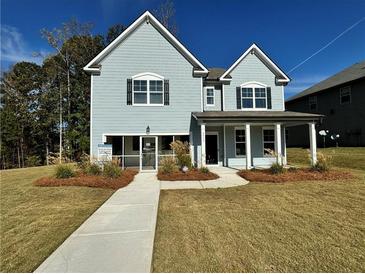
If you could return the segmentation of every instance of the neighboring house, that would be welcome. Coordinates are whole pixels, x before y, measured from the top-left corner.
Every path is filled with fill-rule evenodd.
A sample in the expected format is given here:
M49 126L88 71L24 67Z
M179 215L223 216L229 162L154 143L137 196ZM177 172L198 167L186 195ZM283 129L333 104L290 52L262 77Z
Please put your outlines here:
M278 66L255 44L245 51L229 69L208 69L177 40L151 13L145 12L117 38L89 63L83 68L91 74L91 133L90 152L92 157L98 157L98 144L112 144L113 156L120 158L122 167L136 166L143 170L156 170L160 160L168 155L174 155L169 144L174 140L189 141L192 159L197 166L212 165L220 165L244 168L268 166L277 160L285 164L286 160L285 127L301 124L309 125L312 138L312 158L316 161L315 123L320 119L320 115L284 111L284 87L290 80ZM272 150L279 158L274 157Z
M330 145L335 145L335 141L330 139L330 135L339 134L338 144L341 146L365 146L365 60L351 66L321 82L309 88L290 98L286 102L286 109L293 111L299 111L325 115L323 122L319 125L318 130L328 130L329 133L325 140L319 135L319 146ZM309 146L308 133L303 126L289 128L287 142L289 146Z

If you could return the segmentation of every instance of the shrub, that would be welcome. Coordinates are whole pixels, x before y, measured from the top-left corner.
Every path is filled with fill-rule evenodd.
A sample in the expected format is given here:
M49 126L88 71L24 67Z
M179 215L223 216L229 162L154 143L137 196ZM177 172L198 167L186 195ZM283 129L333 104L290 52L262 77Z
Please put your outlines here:
M282 165L278 163L273 163L270 168L271 173L274 174L279 174L284 173L285 169L284 169L283 165Z
M175 158L170 156L165 156L167 157L163 157L160 162L160 171L165 174L173 173L173 172L177 171L177 165L176 160Z
M32 156L28 156L26 160L26 166L29 167L39 166L41 164L41 160L40 160L39 156L34 155Z
M102 171L99 165L95 163L91 163L93 164L89 164L85 169L84 172L89 175L99 175L103 172Z
M208 168L206 167L202 167L198 170L202 173L207 174L210 172Z
M112 178L116 178L120 176L122 172L122 170L119 166L114 163L110 162L106 162L108 163L104 163L103 174L106 177Z
M330 168L330 157L328 156L326 156L322 153L317 153L317 161L313 166L312 164L312 169L316 171L323 172L328 171Z
M190 147L188 142L183 142L178 140L176 141L175 141L170 144L171 148L172 149L173 149L176 155L178 165L181 169L184 166L191 168L192 166L190 152Z
M80 169L84 172L86 173L87 168L90 166L90 156L88 154L84 153L80 156L80 159L78 163L77 164Z
M61 179L70 178L75 176L75 172L73 167L70 165L65 164L61 164L56 167L56 175L55 173L56 178Z

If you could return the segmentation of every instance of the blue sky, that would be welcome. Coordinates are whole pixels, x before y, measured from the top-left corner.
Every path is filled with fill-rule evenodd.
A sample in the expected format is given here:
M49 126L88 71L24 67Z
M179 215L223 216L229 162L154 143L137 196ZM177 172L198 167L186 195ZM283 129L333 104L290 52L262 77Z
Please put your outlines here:
M356 22L365 17L365 0L338 0L276 1L204 0L175 0L177 26L179 31L178 38L203 64L209 67L222 67L227 68L255 41L286 73L325 45ZM32 53L52 54L52 50L40 36L40 29L45 28L51 29L74 17L83 22L92 22L94 26L93 33L105 33L109 26L118 23L128 25L145 10L156 10L161 0L33 0L1 0L1 71L6 70L12 63L23 60L41 63L41 57L34 57ZM286 88L286 98L365 58L365 20L364 20L314 57L289 74L293 81Z

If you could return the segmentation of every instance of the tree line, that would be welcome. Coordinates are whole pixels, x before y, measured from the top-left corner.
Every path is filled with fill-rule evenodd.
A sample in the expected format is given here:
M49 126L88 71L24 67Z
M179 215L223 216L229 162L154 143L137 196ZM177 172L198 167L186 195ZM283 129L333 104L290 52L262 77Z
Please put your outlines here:
M64 160L76 161L85 153L89 153L90 109L90 76L82 70L84 66L121 33L125 30L125 26L121 24L112 25L105 34L92 35L92 23L79 23L76 19L72 19L53 30L41 29L41 35L54 50L53 54L45 57L41 65L24 61L15 64L1 76L0 88L1 104L1 128L1 168L27 167L55 163ZM162 23L176 34L176 26L174 22L175 9L172 2L168 0L160 6L157 12Z

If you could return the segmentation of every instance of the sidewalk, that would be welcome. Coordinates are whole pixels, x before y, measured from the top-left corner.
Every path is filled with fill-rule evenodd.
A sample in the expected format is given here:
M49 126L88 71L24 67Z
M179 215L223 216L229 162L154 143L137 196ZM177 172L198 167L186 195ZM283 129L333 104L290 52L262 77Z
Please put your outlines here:
M159 184L154 173L139 173L130 185L117 191L92 215L53 253L41 264L35 272L150 272L151 268L154 238L160 189Z

